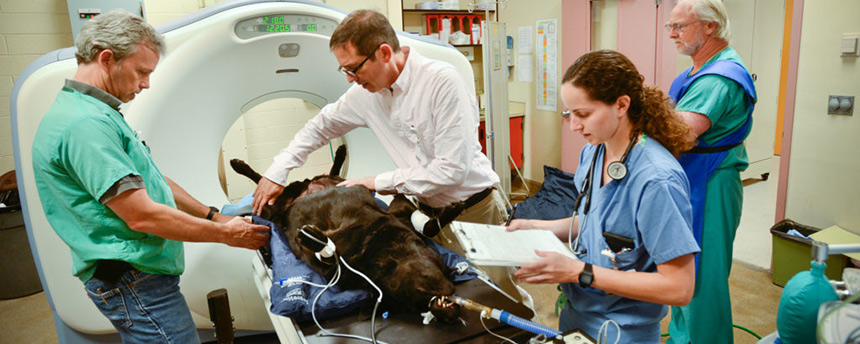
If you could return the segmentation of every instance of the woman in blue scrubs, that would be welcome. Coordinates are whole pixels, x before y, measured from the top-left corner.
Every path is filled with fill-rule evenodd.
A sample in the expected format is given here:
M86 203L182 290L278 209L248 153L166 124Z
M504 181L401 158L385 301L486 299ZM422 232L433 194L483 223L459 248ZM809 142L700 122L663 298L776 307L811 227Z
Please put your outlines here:
M550 230L570 246L580 260L574 260L556 253L538 251L539 261L522 266L514 275L521 281L531 283L560 283L568 299L558 325L563 332L579 329L595 339L604 322L607 329L603 334L611 343L620 335L620 343L660 343L660 320L667 314L668 305L686 305L692 297L694 288L694 254L699 251L691 230L692 218L688 181L676 158L680 152L690 148L695 144L687 138L688 127L675 116L662 92L658 88L644 86L642 77L630 60L618 52L605 50L589 53L579 58L565 73L560 91L572 131L582 134L588 144L583 148L574 181L581 195L573 217L554 221L514 220L507 230L540 228Z

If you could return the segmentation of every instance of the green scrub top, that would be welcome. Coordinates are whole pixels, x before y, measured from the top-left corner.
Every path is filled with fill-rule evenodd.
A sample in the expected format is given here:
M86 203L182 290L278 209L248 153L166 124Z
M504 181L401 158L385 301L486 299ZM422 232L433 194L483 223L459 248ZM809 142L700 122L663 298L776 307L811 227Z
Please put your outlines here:
M685 111L705 114L711 120L711 127L699 137L706 143L712 144L733 132L745 124L749 110L743 89L738 83L724 77L716 75L706 75L699 78L691 85L675 107L675 111ZM731 168L741 171L745 170L749 164L747 153L744 145L740 145L731 149L718 168L723 169ZM727 47L705 63L701 69L717 60L730 60L744 65L739 55L731 47Z
M75 81L67 81L66 86L59 93L53 105L41 121L33 144L33 166L38 191L46 217L57 234L71 249L74 275L84 282L92 278L97 260L106 259L126 261L140 271L156 274L179 275L184 271L183 243L132 230L109 208L98 201L120 179L130 175L142 177L149 198L156 202L176 208L170 186L153 161L147 147L139 140L118 111L119 101L103 91ZM107 97L115 101L114 108L102 101Z

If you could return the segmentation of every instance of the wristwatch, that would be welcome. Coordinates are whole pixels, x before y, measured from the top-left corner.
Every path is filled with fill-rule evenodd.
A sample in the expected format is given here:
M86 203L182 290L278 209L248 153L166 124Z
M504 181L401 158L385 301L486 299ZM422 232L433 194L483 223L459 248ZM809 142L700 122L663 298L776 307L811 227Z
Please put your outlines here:
M594 283L594 277L592 264L586 262L583 270L579 275L579 285L584 288L589 287Z
M207 220L212 220L214 216L215 213L219 212L218 208L217 208L213 206L209 206L209 210L210 209L206 217Z

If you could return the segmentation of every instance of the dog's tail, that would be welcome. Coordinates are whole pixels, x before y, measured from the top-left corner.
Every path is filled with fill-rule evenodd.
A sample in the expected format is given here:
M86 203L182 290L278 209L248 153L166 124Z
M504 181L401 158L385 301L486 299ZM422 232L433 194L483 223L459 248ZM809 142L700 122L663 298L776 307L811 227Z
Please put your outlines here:
M238 159L231 159L230 164L234 171L239 174L245 176L250 179L255 183L259 183L259 182L262 177L260 174L255 171L246 163L242 160Z
M329 176L340 176L341 170L346 158L347 151L346 149L346 145L342 144L337 149L335 153L334 161L329 173Z

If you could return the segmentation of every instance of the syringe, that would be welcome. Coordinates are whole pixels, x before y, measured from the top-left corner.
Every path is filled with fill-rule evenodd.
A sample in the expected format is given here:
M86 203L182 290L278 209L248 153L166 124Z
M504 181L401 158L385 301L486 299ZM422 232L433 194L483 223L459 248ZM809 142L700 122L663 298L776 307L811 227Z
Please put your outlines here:
M535 323L517 316L505 311L488 307L471 300L460 297L455 295L451 297L454 302L469 310L480 312L483 317L496 319L502 323L516 327L537 334L542 334L549 338L562 339L561 331Z

